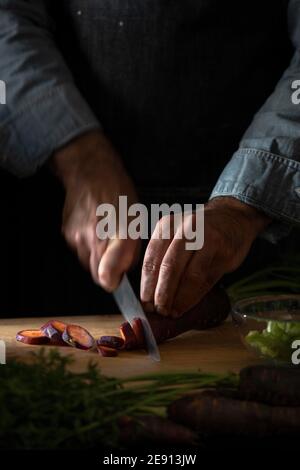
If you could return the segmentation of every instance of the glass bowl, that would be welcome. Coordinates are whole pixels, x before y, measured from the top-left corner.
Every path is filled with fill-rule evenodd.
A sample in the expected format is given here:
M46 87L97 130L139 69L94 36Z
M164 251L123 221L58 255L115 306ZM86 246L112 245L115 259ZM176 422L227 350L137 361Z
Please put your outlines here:
M231 314L232 314L233 323L237 326L242 341L247 349L259 357L273 362L294 365L298 365L297 361L300 361L300 295L280 295L276 296L272 295L246 299L239 301L233 306Z

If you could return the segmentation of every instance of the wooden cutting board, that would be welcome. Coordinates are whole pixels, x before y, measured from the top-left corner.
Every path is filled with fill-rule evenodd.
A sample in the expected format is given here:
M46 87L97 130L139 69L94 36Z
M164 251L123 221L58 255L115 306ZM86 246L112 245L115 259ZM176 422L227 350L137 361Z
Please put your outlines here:
M245 348L241 342L237 330L229 320L220 327L204 331L192 331L184 334L160 346L160 350L162 359L160 363L156 363L149 359L145 352L141 351L122 352L117 358L104 358L93 352L86 352L67 347L59 347L61 354L73 355L74 361L73 370L78 371L84 370L90 360L96 361L105 375L120 377L125 377L140 374L167 371L194 371L198 370L223 373L230 371L237 372L243 367L258 362ZM40 346L28 346L16 341L15 336L19 330L31 328L38 328L51 318L36 317L23 319L0 319L0 339L5 340L8 362L10 357L17 356L25 359L30 358L30 351L37 351ZM104 335L118 334L118 327L123 321L121 316L116 315L101 316L59 317L62 321L78 324L86 328L96 337Z

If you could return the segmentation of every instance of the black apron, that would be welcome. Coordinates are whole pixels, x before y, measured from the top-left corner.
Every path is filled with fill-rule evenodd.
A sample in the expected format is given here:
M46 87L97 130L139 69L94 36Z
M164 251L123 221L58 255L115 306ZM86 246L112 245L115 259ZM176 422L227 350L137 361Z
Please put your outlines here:
M138 186L145 188L184 188L207 197L224 167L231 157L255 113L271 93L291 58L291 49L287 28L287 0L248 0L244 1L196 0L75 0L49 1L57 28L57 40L81 90L101 122L106 133L120 152L129 172Z

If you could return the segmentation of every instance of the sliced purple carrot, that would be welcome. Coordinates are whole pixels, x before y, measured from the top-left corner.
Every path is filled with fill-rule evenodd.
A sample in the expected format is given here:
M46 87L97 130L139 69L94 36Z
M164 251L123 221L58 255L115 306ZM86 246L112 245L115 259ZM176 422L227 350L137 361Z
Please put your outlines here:
M51 320L44 324L41 328L41 330L44 334L50 338L52 344L59 345L66 345L66 342L63 340L62 335L67 325L63 322L58 320Z
M124 348L125 343L123 338L115 336L101 336L97 341L97 346L104 346L115 349L119 350Z
M51 341L50 340L41 330L37 329L33 329L29 330L23 330L17 333L16 338L16 340L29 345L42 345L47 344Z
M137 345L138 348L145 348L145 337L143 325L142 321L140 318L136 318L133 320L132 327L132 328L136 337Z
M118 354L118 350L114 348L105 346L98 344L97 345L97 349L100 354L104 357L116 357Z
M133 330L129 322L124 322L120 327L120 332L121 336L124 341L124 348L129 350L132 349L136 349L137 347L137 339Z
M62 335L63 340L68 344L73 347L84 350L88 350L94 347L95 341L92 335L84 328L78 325L74 325L70 324L71 325L67 325Z

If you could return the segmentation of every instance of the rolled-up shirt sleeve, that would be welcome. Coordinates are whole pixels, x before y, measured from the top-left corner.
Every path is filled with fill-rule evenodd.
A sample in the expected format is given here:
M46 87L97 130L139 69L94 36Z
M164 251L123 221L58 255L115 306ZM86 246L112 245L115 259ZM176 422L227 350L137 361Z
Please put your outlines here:
M290 65L284 73L273 93L255 116L250 126L244 135L237 150L221 174L211 194L211 198L222 196L232 196L261 210L272 218L273 222L263 235L271 241L275 242L290 231L291 226L300 224L300 89L300 25L300 0L291 0L289 4L288 17L291 39L295 48L295 52ZM276 54L274 50L274 60L276 60Z
M72 139L86 132L100 127L99 122L78 90L71 74L55 44L52 33L52 24L44 0L0 0L0 79L6 88L6 104L0 104L0 166L21 177L33 174L49 157L54 151Z

